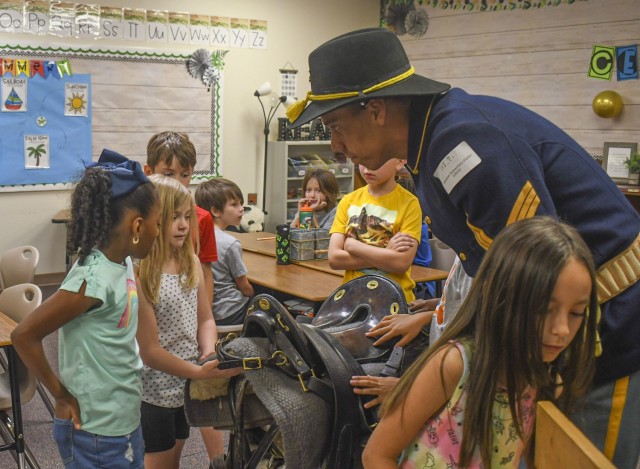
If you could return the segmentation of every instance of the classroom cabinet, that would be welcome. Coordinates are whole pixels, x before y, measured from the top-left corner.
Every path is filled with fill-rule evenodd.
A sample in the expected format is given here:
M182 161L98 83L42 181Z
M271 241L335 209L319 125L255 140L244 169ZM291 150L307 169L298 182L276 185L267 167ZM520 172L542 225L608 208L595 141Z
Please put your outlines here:
M265 231L275 232L275 227L279 224L291 222L297 211L298 202L304 195L302 191L302 183L307 170L319 168L329 170L335 174L340 190L340 197L354 190L354 164L343 155L332 152L330 141L273 141L268 143L268 168L266 198L266 216Z

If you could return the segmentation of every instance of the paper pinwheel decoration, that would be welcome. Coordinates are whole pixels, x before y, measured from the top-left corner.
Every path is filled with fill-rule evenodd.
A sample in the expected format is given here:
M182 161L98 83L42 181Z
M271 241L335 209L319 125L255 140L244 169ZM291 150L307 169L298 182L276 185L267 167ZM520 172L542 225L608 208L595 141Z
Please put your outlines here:
M224 57L228 51L219 51L217 50L212 52L205 49L198 49L188 58L186 64L188 72L192 77L201 80L210 92L211 87L220 79L222 70L224 66Z

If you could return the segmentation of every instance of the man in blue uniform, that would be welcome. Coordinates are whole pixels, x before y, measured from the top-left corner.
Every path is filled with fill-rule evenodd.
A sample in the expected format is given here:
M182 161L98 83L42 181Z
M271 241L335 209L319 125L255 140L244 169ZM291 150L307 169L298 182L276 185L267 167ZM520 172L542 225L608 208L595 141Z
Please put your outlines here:
M375 28L348 33L331 40L315 49L309 56L311 90L306 99L290 108L288 115L294 128L320 116L331 130L333 150L345 154L356 163L375 170L391 157L407 159L427 221L433 233L456 251L466 272L473 277L488 246L503 227L520 219L543 215L561 218L576 227L591 248L598 271L598 288L601 311L602 355L598 358L595 381L584 410L572 419L618 467L635 468L640 454L640 324L640 217L609 177L585 150L554 124L519 105L493 97L470 95L463 91L415 74L397 37L390 31Z

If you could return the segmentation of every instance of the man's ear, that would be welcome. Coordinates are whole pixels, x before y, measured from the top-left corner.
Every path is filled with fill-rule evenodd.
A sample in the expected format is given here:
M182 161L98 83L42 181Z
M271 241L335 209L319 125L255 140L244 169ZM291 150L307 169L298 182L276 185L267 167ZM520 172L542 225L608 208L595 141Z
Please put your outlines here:
M373 117L374 121L380 125L384 124L387 114L387 110L386 101L383 99L375 98L368 101L366 112L367 111L371 113L369 114Z
M145 164L143 168L144 173L148 176L153 174L153 169L147 164Z

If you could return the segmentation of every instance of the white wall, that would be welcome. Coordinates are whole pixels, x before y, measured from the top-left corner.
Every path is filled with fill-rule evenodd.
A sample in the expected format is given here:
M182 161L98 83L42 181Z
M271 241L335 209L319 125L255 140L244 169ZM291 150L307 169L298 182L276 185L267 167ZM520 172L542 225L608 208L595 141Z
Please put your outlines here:
M223 129L223 175L237 182L245 194L252 192L262 193L263 120L259 104L253 94L258 85L269 79L276 91L280 84L279 69L289 62L298 69L298 95L303 96L308 90L308 53L318 45L335 36L351 30L378 25L379 0L326 0L319 2L308 0L254 0L205 2L196 0L171 1L167 0L142 0L138 1L100 0L91 3L113 6L171 10L213 15L266 20L268 25L269 50L245 49L231 49L225 59L225 75ZM64 270L65 227L51 223L51 218L57 211L66 207L69 197L69 191L0 193L0 252L21 244L31 244L38 248L41 255L37 274L59 273ZM34 40L33 36L2 34L0 38L2 44ZM284 117L283 110L272 121L271 138L277 138L277 117ZM48 44L70 44L51 36L46 36ZM190 53L198 47L188 46L181 52ZM73 41L75 47L89 44ZM146 140L139 145L146 146Z

